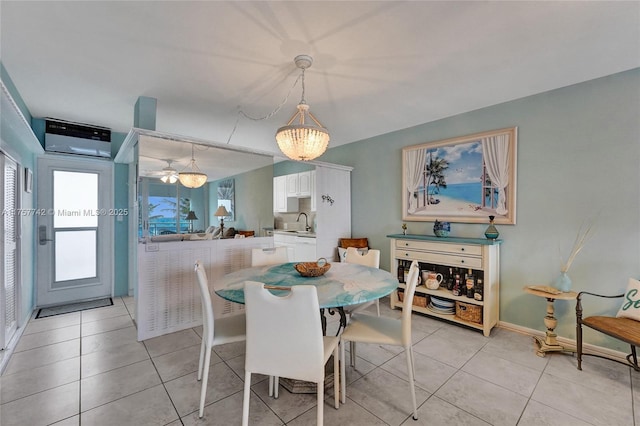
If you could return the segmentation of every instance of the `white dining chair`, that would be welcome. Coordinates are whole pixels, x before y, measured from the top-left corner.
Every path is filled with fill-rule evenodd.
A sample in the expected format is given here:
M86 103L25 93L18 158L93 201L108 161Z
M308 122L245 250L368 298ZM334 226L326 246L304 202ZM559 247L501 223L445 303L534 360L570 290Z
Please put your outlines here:
M288 251L287 247L275 247L271 248L252 248L251 267L279 264L288 262ZM279 395L279 381L277 377L269 376L269 396L272 396L277 399Z
M341 350L342 402L346 402L346 389L345 352L344 345L346 341L351 342L351 365L355 367L356 355L356 343L370 343L403 347L405 351L413 408L413 419L418 420L415 390L415 375L411 331L412 304L419 274L419 265L417 261L413 261L410 268L404 294L402 314L400 319L367 315L360 313L353 315L350 322L341 335Z
M195 270L201 295L203 320L203 329L197 379L202 381L201 388L199 408L199 417L203 418L212 347L229 343L238 342L246 340L246 323L244 314L237 315L215 319L213 309L206 272L200 260L195 262Z
M379 268L380 258L380 250L374 249L369 249L366 254L361 254L356 247L347 247L345 261L347 263L358 264L372 267ZM350 316L357 312L359 312L374 304L376 305L377 315L380 316L379 299L359 304L348 306L344 308L345 314Z
M251 254L251 266L258 266L271 265L285 263L289 262L288 255L288 251L287 247L274 247L272 248L253 248Z
M334 377L334 400L335 408L339 408L339 337L322 335L319 305L316 287L309 285L294 286L286 296L277 296L269 292L262 283L247 281L244 288L247 331L242 425L248 426L251 379L251 375L255 373L279 377L284 377L316 383L317 389L317 425L323 425L324 391L325 365L333 353Z

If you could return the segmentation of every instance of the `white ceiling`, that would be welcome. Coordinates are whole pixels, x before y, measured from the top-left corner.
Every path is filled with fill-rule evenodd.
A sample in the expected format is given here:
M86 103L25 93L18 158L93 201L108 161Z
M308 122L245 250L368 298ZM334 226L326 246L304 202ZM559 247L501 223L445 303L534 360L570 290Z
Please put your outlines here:
M315 64L306 72L306 99L313 113L329 129L333 147L472 110L627 70L640 66L640 2L556 2L316 1L122 1L43 1L0 1L2 62L34 117L51 117L108 127L124 134L133 127L134 105L139 96L157 98L157 130L217 142L242 146L277 153L274 131L288 121L301 97L301 86L295 86L280 112L267 120L255 121L241 118L234 133L238 108L255 117L268 116L287 96L299 74L292 60L298 54L312 55ZM155 158L168 158L161 153L154 153Z

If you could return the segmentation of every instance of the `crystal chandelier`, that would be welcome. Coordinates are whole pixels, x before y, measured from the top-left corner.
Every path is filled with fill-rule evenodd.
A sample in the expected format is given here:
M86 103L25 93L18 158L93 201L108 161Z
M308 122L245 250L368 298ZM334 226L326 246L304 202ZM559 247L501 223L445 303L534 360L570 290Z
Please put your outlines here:
M309 107L305 100L305 86L304 75L306 69L310 67L313 61L312 57L307 55L298 55L294 60L296 66L302 70L302 97L300 102L297 107L297 111L285 126L279 128L276 133L276 140L281 151L288 157L293 160L306 161L314 159L323 154L327 148L330 138L328 131L322 125L309 111ZM292 124L297 117L299 122Z
M190 171L183 171L179 173L179 179L182 185L188 188L198 188L202 186L206 183L207 179L207 175L201 172L197 165L195 164L194 153L194 146L192 143L192 156L189 168L190 166Z

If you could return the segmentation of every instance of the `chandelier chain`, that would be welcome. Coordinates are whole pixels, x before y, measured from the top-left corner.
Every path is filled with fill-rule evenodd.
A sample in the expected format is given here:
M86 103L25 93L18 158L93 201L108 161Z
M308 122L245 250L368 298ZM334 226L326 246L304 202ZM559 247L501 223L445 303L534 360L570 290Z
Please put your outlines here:
M263 121L268 119L272 117L279 112L282 108L287 102L293 90L302 78L302 84L303 100L304 98L304 68L301 74L297 77L293 84L288 91L284 99L277 105L275 109L270 112L266 115L261 117L253 117L249 115L242 110L240 106L238 107L238 111L235 123L231 133L228 138L226 143L229 144L233 135L234 135L240 120L241 116L253 121Z

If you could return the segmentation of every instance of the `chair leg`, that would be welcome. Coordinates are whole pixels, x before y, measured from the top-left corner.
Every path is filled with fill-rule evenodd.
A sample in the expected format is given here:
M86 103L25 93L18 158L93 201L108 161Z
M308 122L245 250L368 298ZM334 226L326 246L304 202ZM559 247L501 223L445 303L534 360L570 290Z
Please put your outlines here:
M277 399L279 398L279 378L278 376L274 376L274 398Z
M343 404L346 402L346 377L345 354L345 347L346 341L340 341L340 364L341 396L341 400Z
M334 359L334 405L337 410L339 407L339 398L340 394L339 389L340 372L339 367L339 349L337 345L334 349L333 357Z
M415 385L414 362L413 352L411 346L405 349L407 360L407 364L411 394L413 406L413 419L418 420L417 410L417 406L415 390Z
M317 425L323 425L323 419L324 397L324 375L323 380L316 384L317 390Z
M577 368L578 370L582 370L581 364L582 360L582 328L580 323L578 323L576 327L576 342L577 364Z
M206 347L204 339L202 339L201 346L199 361L198 374L197 379L199 382L202 378L202 375L204 363L205 351L205 347Z
M269 397L272 397L274 392L274 376L269 376L269 385L268 383L269 389L268 388L269 393Z
M199 409L199 417L202 418L204 414L204 408L206 396L208 380L211 352L211 348L206 347L206 353L204 359L203 375L202 378L201 391Z
M380 314L380 310L379 299L376 299L375 303L376 303L377 315L379 318Z
M242 421L242 426L248 426L249 416L250 391L251 376L251 372L247 371L245 373L244 389L243 398Z
M640 371L640 366L639 368L637 357L636 348L634 345L630 345L631 347L631 352L630 356L627 357L627 360L631 363L635 371Z
M356 364L356 342L351 341L350 344L350 365L355 368Z

